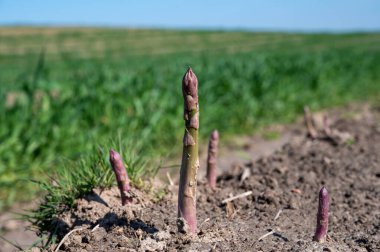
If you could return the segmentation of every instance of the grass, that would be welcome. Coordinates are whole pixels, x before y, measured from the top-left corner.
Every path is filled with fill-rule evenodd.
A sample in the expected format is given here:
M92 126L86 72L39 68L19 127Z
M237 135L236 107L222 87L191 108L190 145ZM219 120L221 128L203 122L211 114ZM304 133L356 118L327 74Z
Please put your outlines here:
M54 230L55 218L58 213L74 206L74 200L91 192L94 187L104 187L112 185L112 177L108 166L102 149L99 149L98 154L86 159L85 158L73 163L69 162L62 165L62 169L59 169L57 173L48 180L39 180L35 181L46 193L42 202L37 211L35 211L30 215L28 217L32 224L41 228L41 230ZM71 169L75 166L75 170Z
M201 139L204 143L212 129L216 128L225 136L237 134L251 134L256 130L272 123L291 122L301 112L305 103L313 110L340 105L356 100L370 99L380 92L380 34L298 34L231 32L104 29L54 28L21 28L0 28L0 209L17 201L30 200L40 189L31 179L46 179L41 185L50 208L43 217L52 216L51 209L58 205L71 205L74 199L96 186L109 185L108 177L100 176L110 169L103 155L102 165L92 165L99 159L92 157L94 146L115 147L114 141L120 142L130 163L138 162L129 168L135 178L154 174L156 166L146 165L147 161L160 159L164 156L180 153L183 124L182 114L181 79L187 67L191 65L199 79ZM61 159L73 160L73 162L62 166ZM58 184L50 184L53 177Z
M109 167L108 158L109 160L108 149L100 148L94 149L93 154L83 157L79 161L65 160L61 161L61 169L58 169L56 173L51 175L44 179L33 180L44 192L43 199L37 209L36 209L21 216L28 221L35 227L37 227L39 232L49 231L51 236L47 241L47 244L54 242L56 229L60 224L57 220L57 215L63 211L72 208L75 204L75 200L92 192L93 188L99 188L103 189L112 186L115 181L112 171ZM141 187L141 182L139 174L141 173L140 169L144 169L145 173L149 171L153 172L151 167L146 167L145 160L129 149L125 149L121 151L122 155L128 157L124 162L131 180L131 185L137 187ZM136 145L134 151L139 147Z

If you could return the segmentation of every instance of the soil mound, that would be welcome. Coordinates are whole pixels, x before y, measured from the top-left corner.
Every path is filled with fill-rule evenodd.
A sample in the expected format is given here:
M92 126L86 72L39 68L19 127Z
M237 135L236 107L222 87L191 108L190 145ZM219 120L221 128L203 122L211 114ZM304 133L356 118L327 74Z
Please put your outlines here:
M154 194L134 190L136 197L133 205L121 206L117 188L101 192L97 190L91 195L77 201L76 208L59 216L59 237L64 239L59 249L63 251L380 251L380 131L379 110L374 109L364 117L338 120L332 124L332 128L341 132L347 132L352 138L339 143L325 139L312 140L306 137L292 141L274 154L242 166L234 166L218 177L217 189L211 190L203 181L199 182L197 199L198 233L196 238L177 233L176 221L177 209L177 186L169 186L164 187L165 195L160 199ZM328 239L326 243L320 244L312 241L315 229L318 204L318 192L322 185L326 186L330 196L330 210ZM244 193L245 196L226 203L221 202L226 199ZM51 247L52 251L58 248L56 244Z

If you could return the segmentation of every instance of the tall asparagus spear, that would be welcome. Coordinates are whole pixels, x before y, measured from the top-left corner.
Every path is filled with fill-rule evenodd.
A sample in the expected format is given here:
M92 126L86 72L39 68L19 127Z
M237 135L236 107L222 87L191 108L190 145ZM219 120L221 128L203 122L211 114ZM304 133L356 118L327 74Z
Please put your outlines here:
M319 195L319 204L317 216L317 222L316 231L313 240L322 243L326 241L326 237L328 229L328 225L329 207L329 197L327 189L323 186L320 190Z
M199 167L198 146L199 113L198 96L198 81L196 76L190 67L185 74L182 81L182 88L184 100L184 109L185 131L183 141L183 151L181 168L180 173L180 178L178 198L178 216L177 223L179 231L194 234L196 233L197 224L196 213L196 201L197 171Z
M217 171L216 167L217 157L218 146L219 138L219 134L217 130L214 130L210 135L208 151L207 166L207 175L206 175L208 183L211 188L215 188L216 184Z
M117 183L120 191L121 197L121 201L122 205L125 205L131 202L132 202L132 200L128 195L130 188L128 175L125 168L122 160L120 154L115 151L112 148L110 151L110 155L109 160L111 164L113 170L116 176Z

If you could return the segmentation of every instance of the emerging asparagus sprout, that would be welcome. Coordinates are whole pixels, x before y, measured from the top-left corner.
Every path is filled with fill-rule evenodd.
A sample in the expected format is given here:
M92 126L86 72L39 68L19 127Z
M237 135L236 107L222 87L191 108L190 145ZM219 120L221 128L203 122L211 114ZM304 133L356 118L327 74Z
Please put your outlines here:
M318 133L315 126L315 122L313 117L311 113L310 112L309 108L306 105L304 108L304 118L305 124L307 128L308 132L308 135L313 139L319 138L318 137Z
M313 240L322 243L326 241L326 237L328 229L329 206L329 197L327 189L323 186L320 190L319 195L319 204L317 216L317 224L315 234Z
M208 149L207 168L207 173L206 177L209 185L211 188L215 188L216 186L217 169L216 168L217 158L218 146L219 138L219 134L217 130L214 130L211 134L210 136Z
M197 171L199 167L198 146L199 113L198 96L198 81L196 76L190 67L185 74L182 81L182 87L184 102L184 109L185 131L183 141L183 151L181 168L180 173L180 177L178 199L178 214L177 225L180 232L195 234L197 229L196 208Z
M323 119L323 130L326 136L332 138L332 131L330 127L329 119L326 114L325 116L324 114Z
M121 197L121 202L123 206L127 204L132 202L132 198L129 195L130 188L128 175L123 163L122 159L119 153L118 153L112 149L111 148L110 153L109 160L116 177L117 183L120 191Z

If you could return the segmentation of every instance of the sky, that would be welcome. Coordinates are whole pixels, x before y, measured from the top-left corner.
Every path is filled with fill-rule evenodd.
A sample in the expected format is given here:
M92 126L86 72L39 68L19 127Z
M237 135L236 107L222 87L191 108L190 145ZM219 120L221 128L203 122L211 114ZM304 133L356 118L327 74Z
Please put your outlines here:
M0 0L0 25L38 25L81 26L101 26L159 28L238 29L278 31L303 31L308 32L319 31L334 32L357 31L380 31L380 1L375 0L238 0L144 0L21 0Z

